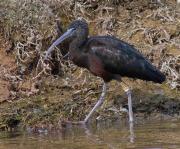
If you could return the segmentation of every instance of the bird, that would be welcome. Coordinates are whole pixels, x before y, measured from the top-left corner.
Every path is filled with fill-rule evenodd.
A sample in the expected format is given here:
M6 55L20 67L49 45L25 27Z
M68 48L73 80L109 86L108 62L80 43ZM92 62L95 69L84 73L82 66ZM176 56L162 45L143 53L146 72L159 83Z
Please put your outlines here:
M97 102L93 108L81 123L86 124L95 111L99 107L103 104L107 90L107 83L113 80L118 81L121 85L123 90L126 92L128 100L128 109L129 121L130 123L134 121L132 105L131 89L122 79L122 77L126 77L136 79L140 79L146 81L151 81L157 83L163 83L166 79L165 75L159 70L154 66L152 65L150 61L146 58L132 45L114 36L107 35L103 36L89 36L88 23L83 19L78 19L73 21L69 26L66 32L61 36L50 46L46 52L45 59L46 60L48 59L50 54L54 49L58 45L64 41L69 40L69 46L68 53L64 56L66 57L68 56L71 61L76 65L82 68L86 68L94 75L99 77L103 79L102 91L100 96Z

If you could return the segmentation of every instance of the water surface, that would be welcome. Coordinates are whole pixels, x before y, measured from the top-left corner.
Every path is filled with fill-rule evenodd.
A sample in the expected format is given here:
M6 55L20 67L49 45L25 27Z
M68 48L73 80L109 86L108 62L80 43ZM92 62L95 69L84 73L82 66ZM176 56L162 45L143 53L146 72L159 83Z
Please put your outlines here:
M15 132L0 132L0 149L51 149L95 149L93 148L102 149L119 149L119 148L123 149L127 148L128 149L166 149L164 148L173 149L180 149L180 121L147 121L143 122L134 125L133 129L130 130L128 123L124 122L104 123L93 124L86 127L78 126L70 126L64 129L56 131L49 131L45 130L41 131L41 129L38 133L17 131Z

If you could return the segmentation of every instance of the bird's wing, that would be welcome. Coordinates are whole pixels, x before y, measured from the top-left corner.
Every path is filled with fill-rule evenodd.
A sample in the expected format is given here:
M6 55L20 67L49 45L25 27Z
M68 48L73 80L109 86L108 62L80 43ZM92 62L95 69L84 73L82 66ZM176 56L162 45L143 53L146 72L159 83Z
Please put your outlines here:
M91 37L86 45L89 46L84 49L88 49L88 53L89 52L92 54L94 54L101 59L104 65L105 69L112 72L113 73L120 73L124 70L122 69L127 69L127 65L128 67L128 69L133 69L136 64L136 68L138 63L139 66L141 64L139 62L143 60L145 61L145 58L132 46L114 37L110 36L94 36L96 37Z
M147 80L152 80L149 75L148 73L149 69L151 73L159 73L159 71L153 66L151 64L147 59L143 57L143 55L139 52L131 45L114 37L110 36L96 36L89 38L89 39L86 45L86 49L88 53L96 55L102 62L104 69L112 73L116 74L120 74L121 76L125 76L129 77L142 79Z

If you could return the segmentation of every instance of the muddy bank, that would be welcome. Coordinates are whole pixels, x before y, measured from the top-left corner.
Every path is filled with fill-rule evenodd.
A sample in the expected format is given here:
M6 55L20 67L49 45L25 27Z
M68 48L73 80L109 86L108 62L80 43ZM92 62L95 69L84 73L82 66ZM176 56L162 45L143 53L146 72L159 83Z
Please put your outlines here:
M21 127L25 127L29 126L35 128L40 128L45 127L52 128L64 126L63 125L65 121L74 121L83 120L88 113L95 104L100 93L102 87L100 83L96 85L93 79L97 79L91 75L92 80L90 80L86 83L82 85L81 82L76 83L69 81L73 84L62 84L63 80L59 79L54 80L54 77L44 83L39 94L28 97L22 97L18 99L12 101L4 102L0 104L1 129L5 130L10 127L14 127L19 124ZM133 108L135 116L137 121L140 119L156 119L154 120L164 119L179 118L180 105L179 92L175 91L176 90L165 92L168 87L166 86L162 88L158 85L151 84L153 86L141 82L140 84L133 88L132 92L133 94ZM117 82L111 82L108 86L108 92L105 103L103 105L94 115L91 122L100 121L115 121L121 119L128 119L127 110L127 98L125 94L122 90ZM142 85L144 85L145 90L142 90Z
M133 97L133 107L136 117L141 117L145 118L150 116L160 118L158 115L165 115L165 117L173 116L178 118L180 107L179 77L180 73L180 37L180 25L179 23L180 13L175 1L159 3L155 1L144 1L140 0L136 1L87 1L59 1L53 2L37 0L29 2L23 1L0 1L1 18L0 25L1 38L0 36L0 66L1 70L0 85L0 126L2 130L10 127L14 127L19 124L22 126L54 126L66 120L75 121L84 119L84 118L96 102L101 90L102 81L98 78L90 74L87 70L76 67L72 62L62 59L62 54L66 52L69 46L65 43L55 50L50 66L46 67L43 63L44 52L49 46L51 42L65 30L69 22L80 17L86 19L89 25L89 30L91 35L113 35L132 44L150 60L156 66L167 76L167 81L162 85L145 82L139 80L123 79L132 87ZM125 117L126 119L127 103L127 98L118 83L113 81L108 85L108 93L104 105L95 114L93 120L114 120Z

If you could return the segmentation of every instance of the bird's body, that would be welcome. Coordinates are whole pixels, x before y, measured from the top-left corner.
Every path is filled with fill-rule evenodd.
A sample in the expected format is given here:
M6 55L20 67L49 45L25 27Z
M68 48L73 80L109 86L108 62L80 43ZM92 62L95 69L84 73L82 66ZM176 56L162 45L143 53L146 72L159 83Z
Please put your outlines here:
M157 83L161 83L165 80L165 76L156 68L145 58L131 45L127 43L112 36L93 36L95 37L86 38L88 39L84 42L83 42L81 46L76 49L72 50L74 52L70 52L70 56L73 62L80 67L84 67L88 69L95 75L100 77L104 79L105 82L108 82L113 79L118 80L122 77L127 77L144 80L148 81L152 81Z
M103 90L100 98L97 103L91 111L87 116L83 122L86 123L95 110L103 103L106 91L106 83L114 79L121 82L121 77L127 77L144 80L148 81L152 81L158 83L162 83L165 79L165 75L163 74L155 67L145 58L144 58L142 54L131 45L115 37L111 36L100 36L88 37L88 26L86 22L81 20L77 20L72 22L67 31L59 38L55 41L47 51L45 59L46 59L53 49L56 46L66 39L68 38L70 42L69 43L69 51L68 53L70 58L77 66L81 67L86 68L93 74L100 77L104 80ZM129 121L133 121L131 94L129 87L124 83L123 88L128 95L129 117Z

